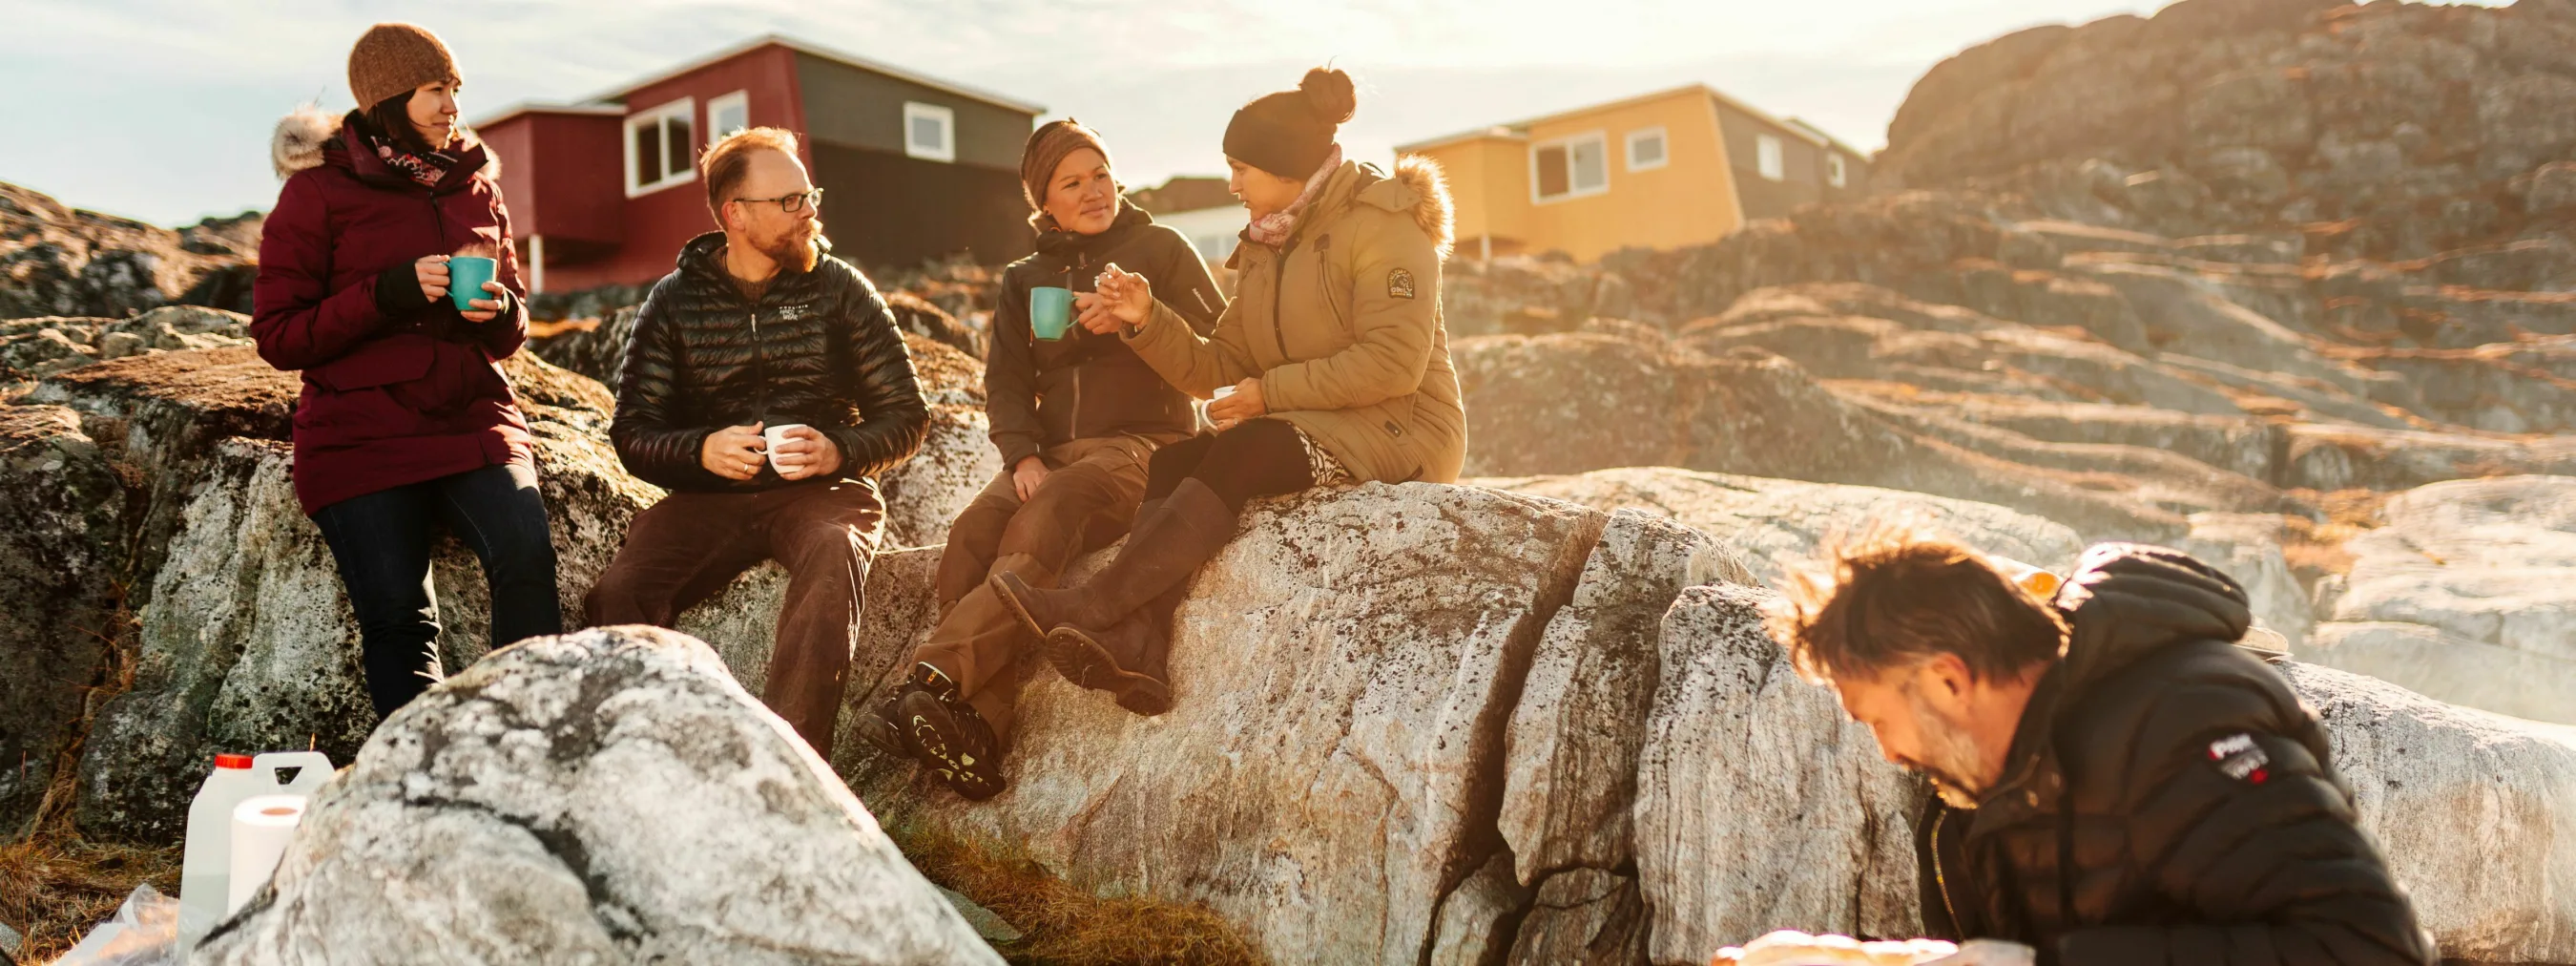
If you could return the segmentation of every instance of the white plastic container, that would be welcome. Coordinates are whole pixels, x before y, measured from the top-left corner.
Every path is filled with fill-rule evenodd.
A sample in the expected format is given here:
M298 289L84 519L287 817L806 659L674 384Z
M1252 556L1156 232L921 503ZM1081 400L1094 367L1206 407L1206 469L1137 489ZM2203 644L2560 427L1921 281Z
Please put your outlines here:
M242 802L258 796L282 794L308 795L331 777L333 768L328 757L318 751L216 756L215 768L191 803L185 840L176 956L182 961L204 935L226 915L229 896L232 824L235 810ZM278 781L278 768L300 769L292 784Z

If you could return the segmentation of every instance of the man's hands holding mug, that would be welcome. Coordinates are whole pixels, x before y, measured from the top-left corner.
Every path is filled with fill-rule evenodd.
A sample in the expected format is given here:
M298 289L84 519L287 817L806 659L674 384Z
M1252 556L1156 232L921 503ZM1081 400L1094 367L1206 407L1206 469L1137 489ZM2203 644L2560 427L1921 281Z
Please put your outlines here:
M447 299L451 280L448 264L451 256L431 255L418 260L414 265L416 278L425 297L433 301ZM482 289L495 297L488 299L471 299L468 304L474 309L459 313L468 320L479 323L490 321L497 317L504 304L501 300L507 291L497 280L482 283Z
M1095 280L1095 292L1076 294L1075 300L1079 315L1076 322L1094 334L1106 335L1114 333L1121 326L1142 327L1150 316L1154 301L1149 282L1144 276L1122 270L1114 262L1107 264Z
M701 449L701 465L716 476L741 482L755 477L763 463L772 461L781 479L796 481L830 474L841 467L842 455L832 440L808 426L783 427L773 448L764 433L764 424L759 423L721 428L708 436Z

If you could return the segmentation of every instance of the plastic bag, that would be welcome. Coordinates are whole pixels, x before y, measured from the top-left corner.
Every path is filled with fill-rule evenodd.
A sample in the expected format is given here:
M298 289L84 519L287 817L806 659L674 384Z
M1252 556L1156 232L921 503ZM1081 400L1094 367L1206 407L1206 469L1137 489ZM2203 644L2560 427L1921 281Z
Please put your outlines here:
M112 918L100 924L74 948L56 961L53 966L174 966L179 902L160 893L148 883L138 885Z

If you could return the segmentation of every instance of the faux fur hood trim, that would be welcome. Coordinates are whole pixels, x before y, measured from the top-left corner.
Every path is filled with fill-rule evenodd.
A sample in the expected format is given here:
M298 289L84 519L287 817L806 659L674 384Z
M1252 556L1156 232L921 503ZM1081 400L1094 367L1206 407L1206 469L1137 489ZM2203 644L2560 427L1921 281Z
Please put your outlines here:
M1454 217L1453 202L1444 171L1436 161L1419 155L1403 155L1396 160L1393 177L1419 197L1411 209L1415 222L1433 242L1440 257L1445 260L1451 253L1454 241Z
M327 112L315 104L306 103L279 120L272 138L272 167L281 181L323 163L326 147L340 135L346 115ZM480 172L486 177L496 180L501 176L501 165L498 156L486 151L486 162ZM480 146L479 137L460 123L459 132L465 146Z

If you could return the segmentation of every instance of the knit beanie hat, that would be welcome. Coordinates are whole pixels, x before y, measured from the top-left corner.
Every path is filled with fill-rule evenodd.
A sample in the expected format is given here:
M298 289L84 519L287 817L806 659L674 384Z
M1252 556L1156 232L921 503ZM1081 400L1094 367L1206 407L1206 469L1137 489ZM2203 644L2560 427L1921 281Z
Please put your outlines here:
M1353 84L1346 71L1321 67L1308 70L1296 91L1277 92L1258 98L1235 112L1222 141L1225 154L1276 176L1302 180L1310 177L1333 150L1337 126L1354 116L1356 102Z
M1058 165L1069 155L1086 147L1099 152L1105 162L1109 159L1109 152L1097 132L1070 118L1043 124L1033 132L1025 144L1020 173L1026 200L1033 212L1032 223L1043 215L1049 184Z
M379 23L371 27L354 45L348 59L348 85L361 111L429 83L460 79L451 53L443 42L426 28L406 23Z

